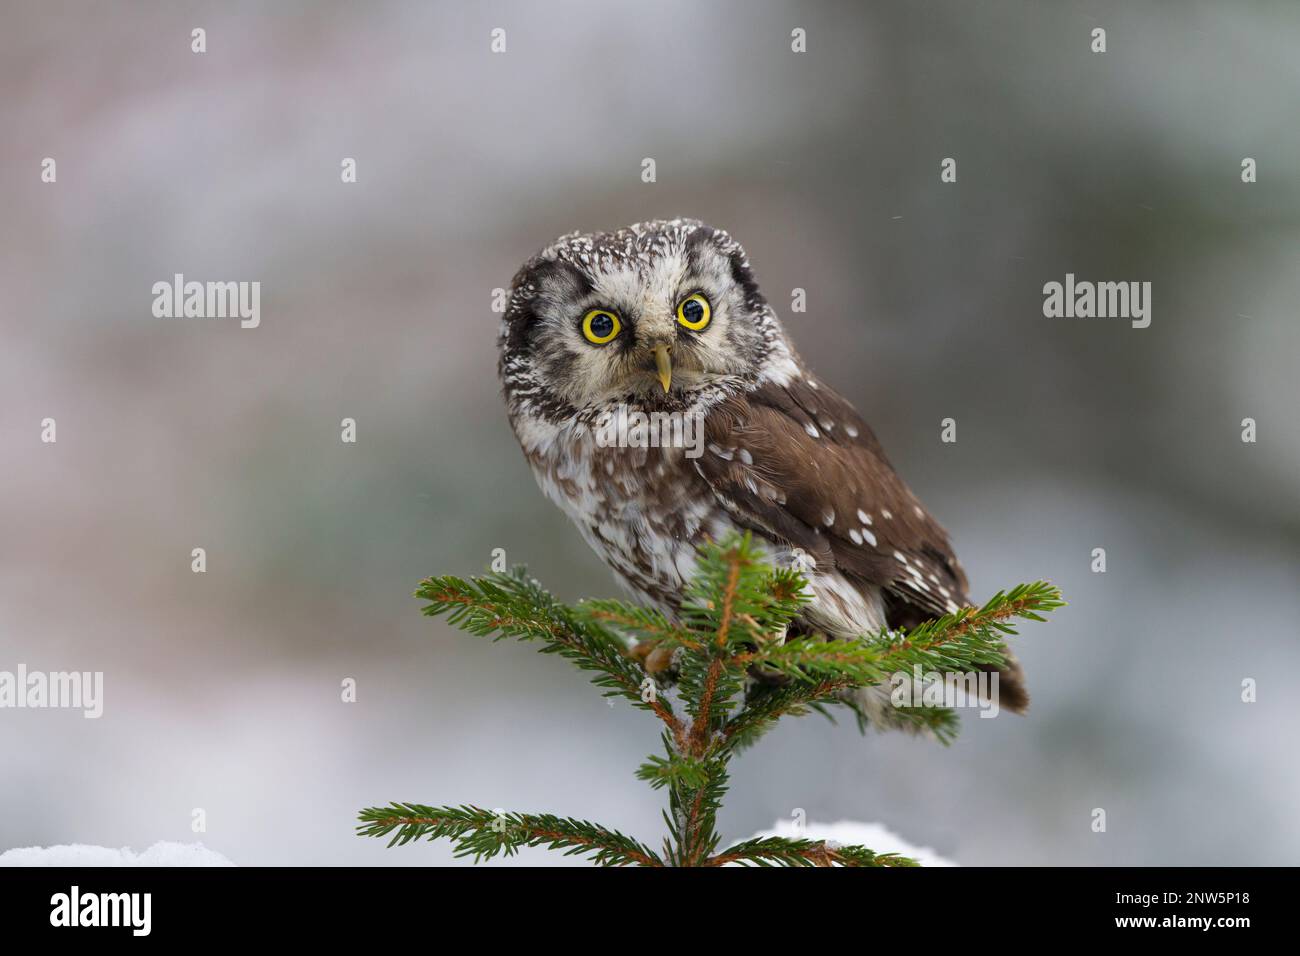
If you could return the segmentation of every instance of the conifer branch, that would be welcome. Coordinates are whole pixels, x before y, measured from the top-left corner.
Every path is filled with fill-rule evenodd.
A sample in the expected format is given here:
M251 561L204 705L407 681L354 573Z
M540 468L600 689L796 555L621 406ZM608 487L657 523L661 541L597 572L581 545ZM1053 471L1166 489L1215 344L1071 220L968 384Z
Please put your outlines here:
M850 709L862 730L872 721L853 692L884 683L916 666L928 671L969 671L1005 665L1003 636L1014 634L1013 619L1036 620L1064 604L1056 587L1041 581L998 593L981 608L965 608L902 633L884 632L854 640L827 640L817 635L786 636L808 598L807 581L793 569L774 569L748 534L703 546L677 616L616 601L592 601L570 608L556 601L521 569L466 581L455 577L429 578L415 593L429 603L423 610L475 635L540 642L542 652L559 654L595 675L592 682L662 720L664 756L652 756L635 771L638 778L670 794L662 855L629 837L587 821L544 814L504 814L472 806L445 807L399 804L361 811L358 833L372 837L390 836L389 846L442 838L453 840L456 855L482 860L540 845L588 856L607 866L911 866L913 860L860 847L840 847L820 841L768 838L743 841L719 853L716 820L728 787L728 761L783 717ZM957 713L940 706L891 707L886 724L924 730L945 744L956 734ZM674 683L687 715L680 718L657 688ZM648 646L657 660L652 676L637 660Z
M709 770L707 762L676 752L665 737L665 746L667 757L652 755L637 771L637 778L649 783L655 790L669 785L692 789L698 788L707 784L709 777Z
M814 683L792 683L782 687L774 687L748 701L743 709L725 725L717 746L719 752L733 752L751 745L769 725L784 716L805 716L815 705L842 703L836 695L854 686L848 678L826 678Z
M719 594L709 596L704 606L710 611L717 606L716 635L712 642L716 653L725 649L733 626L742 567L748 558L741 548L737 547L728 550L723 556L725 577ZM705 744L711 718L714 696L719 690L718 684L725 665L722 658L714 656L709 661L694 711L694 719L689 733L688 746L693 754L701 752Z
M666 847L668 864L674 866L700 866L716 848L720 838L715 829L716 816L728 787L728 777L725 759L709 761L703 764L704 784L697 786L680 785L672 787L670 801L671 820L669 829L675 846Z
M451 576L426 579L414 594L430 603L422 611L427 616L445 615L449 623L469 633L499 640L509 637L524 641L542 641L542 653L557 653L573 661L580 669L598 672L591 682L629 700L634 706L651 711L679 738L684 732L681 722L673 713L671 704L655 695L651 700L642 700L641 686L646 674L627 654L625 645L607 631L560 604L527 575L525 568L516 568L507 573L497 573L468 581Z
M860 846L836 846L825 841L768 837L741 842L709 858L704 865L713 867L734 864L753 866L785 866L906 867L920 866L914 860L894 854L877 854Z
M566 855L592 855L596 863L603 866L663 866L662 860L652 851L632 838L589 822L541 814L498 813L478 807L433 807L416 804L395 803L389 806L362 810L358 834L375 838L392 834L388 846L403 845L415 840L447 838L454 840L456 857L473 856L476 863L500 854L513 855L522 847L545 845L552 849L567 849Z
M769 668L793 679L817 682L827 679L844 678L857 687L887 682L893 674L919 665L924 670L963 670L1004 665L1002 634L1016 634L1015 629L1005 622L1016 617L1042 621L1040 613L1064 606L1055 587L1040 581L997 594L981 608L966 608L923 623L900 637L885 633L858 641L829 641L816 636L789 640L782 644L769 644L731 657L732 666Z
M613 600L594 600L581 602L576 609L578 616L586 620L608 627L613 627L631 638L661 643L671 647L681 646L693 650L700 650L703 645L686 631L673 625L661 611L640 607Z

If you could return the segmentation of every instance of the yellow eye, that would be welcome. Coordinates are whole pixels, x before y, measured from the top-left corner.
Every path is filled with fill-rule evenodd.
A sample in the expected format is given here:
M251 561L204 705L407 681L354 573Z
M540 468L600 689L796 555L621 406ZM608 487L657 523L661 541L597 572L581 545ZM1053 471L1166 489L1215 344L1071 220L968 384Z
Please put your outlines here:
M613 340L621 330L621 324L617 316L611 312L599 309L593 309L584 316L582 324L582 330L586 339L593 344L603 345Z
M711 309L710 304L706 297L698 292L689 296L680 303L677 308L677 319L681 325L693 331L701 331L708 325L711 319Z

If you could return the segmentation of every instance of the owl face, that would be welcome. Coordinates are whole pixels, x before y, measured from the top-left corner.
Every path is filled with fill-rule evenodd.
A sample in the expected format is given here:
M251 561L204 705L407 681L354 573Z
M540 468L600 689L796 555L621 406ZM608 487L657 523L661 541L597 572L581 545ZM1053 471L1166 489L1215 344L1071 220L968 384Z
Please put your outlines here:
M743 250L729 235L692 219L641 223L614 232L566 235L529 261L515 277L502 335L502 375L510 398L526 395L535 407L545 406L563 415L617 401L661 408L681 403L702 386L729 379L754 378L767 355L776 323L753 279Z

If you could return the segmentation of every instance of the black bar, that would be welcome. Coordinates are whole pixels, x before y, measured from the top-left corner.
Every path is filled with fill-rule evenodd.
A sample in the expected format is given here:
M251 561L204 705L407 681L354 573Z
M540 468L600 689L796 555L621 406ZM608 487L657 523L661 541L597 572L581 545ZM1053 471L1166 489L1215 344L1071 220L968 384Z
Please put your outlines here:
M398 940L433 929L449 942L460 929L476 927L492 937L577 933L668 933L680 920L717 920L719 933L751 932L778 921L854 938L869 927L877 942L908 931L923 939L975 942L993 932L1009 943L1020 933L1038 929L1068 940L1097 938L1184 941L1200 936L1231 945L1253 931L1285 929L1281 913L1293 869L1129 868L842 870L667 871L483 866L459 868L0 869L0 926L7 942L76 936L83 943L134 938L133 927L52 926L56 896L77 887L83 908L89 894L149 893L149 938L172 942Z

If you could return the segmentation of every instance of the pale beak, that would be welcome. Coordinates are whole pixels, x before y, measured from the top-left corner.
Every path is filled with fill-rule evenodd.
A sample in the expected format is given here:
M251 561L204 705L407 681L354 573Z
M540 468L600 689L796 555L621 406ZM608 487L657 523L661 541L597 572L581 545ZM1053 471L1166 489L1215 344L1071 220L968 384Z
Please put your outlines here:
M670 347L665 344L658 344L653 349L659 380L663 387L665 393L669 392L671 382L672 370L670 355Z

